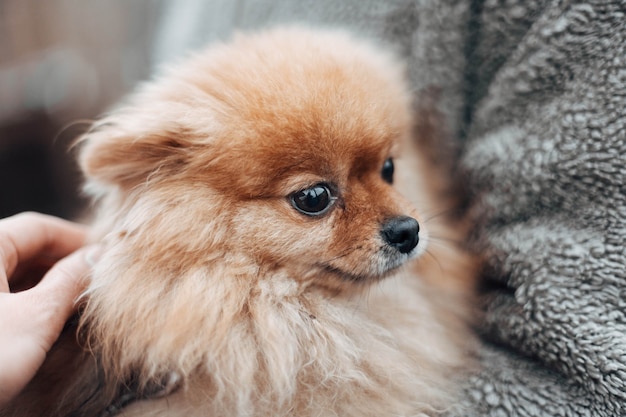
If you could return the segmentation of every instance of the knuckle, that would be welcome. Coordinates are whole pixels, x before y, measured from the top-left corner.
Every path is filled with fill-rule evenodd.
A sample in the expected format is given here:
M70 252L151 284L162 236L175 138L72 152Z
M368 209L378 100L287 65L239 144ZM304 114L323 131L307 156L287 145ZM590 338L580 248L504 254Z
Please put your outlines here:
M42 214L32 211L26 211L18 214L13 217L16 219L18 219L22 221L35 221L39 222L42 218Z
M76 257L70 257L72 258L67 258L59 262L50 270L49 274L53 275L54 280L59 283L66 284L71 283L80 277L82 272L82 265Z
M9 270L17 263L18 259L18 253L14 243L10 235L4 230L0 228L0 267L5 269L5 271Z

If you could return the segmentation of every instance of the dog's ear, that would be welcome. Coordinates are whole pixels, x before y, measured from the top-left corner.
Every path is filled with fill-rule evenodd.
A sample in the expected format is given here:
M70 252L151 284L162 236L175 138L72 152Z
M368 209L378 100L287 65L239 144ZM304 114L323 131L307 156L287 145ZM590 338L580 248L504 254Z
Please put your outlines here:
M151 175L161 174L168 175L181 169L188 159L193 145L193 135L186 126L170 113L163 119L163 113L151 113L127 108L125 111L119 111L97 122L92 129L78 140L79 149L79 164L88 182L95 183L106 186L118 186L124 189L128 189L146 181Z

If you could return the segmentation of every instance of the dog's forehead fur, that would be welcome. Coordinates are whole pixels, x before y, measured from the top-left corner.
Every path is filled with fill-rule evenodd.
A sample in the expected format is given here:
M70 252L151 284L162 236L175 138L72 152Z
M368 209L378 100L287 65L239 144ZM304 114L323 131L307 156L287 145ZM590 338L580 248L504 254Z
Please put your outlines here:
M336 180L378 169L390 152L391 145L407 132L409 127L408 100L401 66L388 62L386 57L342 36L329 38L309 36L307 32L292 32L289 37L273 32L264 36L240 37L227 46L214 47L207 52L199 55L173 74L176 82L161 92L169 100L189 103L189 118L215 125L206 139L202 136L207 128L201 124L193 135L206 148L198 147L193 162L200 169L204 169L214 185L226 189L236 189L238 193L251 196L285 192L273 188L284 177L301 173L314 175L326 180Z

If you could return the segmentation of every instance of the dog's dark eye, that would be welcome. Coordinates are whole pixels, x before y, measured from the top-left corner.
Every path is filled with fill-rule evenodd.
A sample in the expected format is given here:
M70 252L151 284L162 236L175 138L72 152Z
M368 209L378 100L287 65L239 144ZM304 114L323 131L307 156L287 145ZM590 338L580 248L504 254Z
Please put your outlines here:
M384 181L388 182L389 184L393 184L394 166L392 158L388 158L384 163L382 168L381 175Z
M291 203L295 209L304 214L314 216L325 214L332 206L336 198L332 196L331 192L326 184L318 184L312 187L302 190L295 193L290 196Z

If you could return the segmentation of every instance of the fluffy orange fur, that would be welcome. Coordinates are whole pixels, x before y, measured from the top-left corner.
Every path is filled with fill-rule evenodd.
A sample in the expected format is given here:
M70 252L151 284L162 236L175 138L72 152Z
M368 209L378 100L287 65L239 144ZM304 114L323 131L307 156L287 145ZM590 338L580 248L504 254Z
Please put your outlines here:
M81 141L80 162L97 205L93 239L103 242L106 250L94 269L80 323L108 381L136 381L139 391L174 375L178 388L164 398L133 403L122 412L124 416L428 416L453 405L454 384L467 364L468 333L460 316L467 314L465 303L474 272L474 260L458 248L431 246L432 259L425 253L430 234L413 203L423 204L432 213L451 203L439 195L446 181L424 179L444 175L415 149L410 91L406 84L403 65L392 56L340 32L286 28L235 37L230 43L211 46L145 86L126 103L98 123ZM420 219L419 246L409 254L391 253L381 236L381 225L389 218L403 215ZM318 183L333 184L337 200L327 214L307 217L293 208L289 195ZM392 156L396 162L396 182L392 186L381 177L382 164ZM451 239L463 239L463 228L446 224L437 232Z

